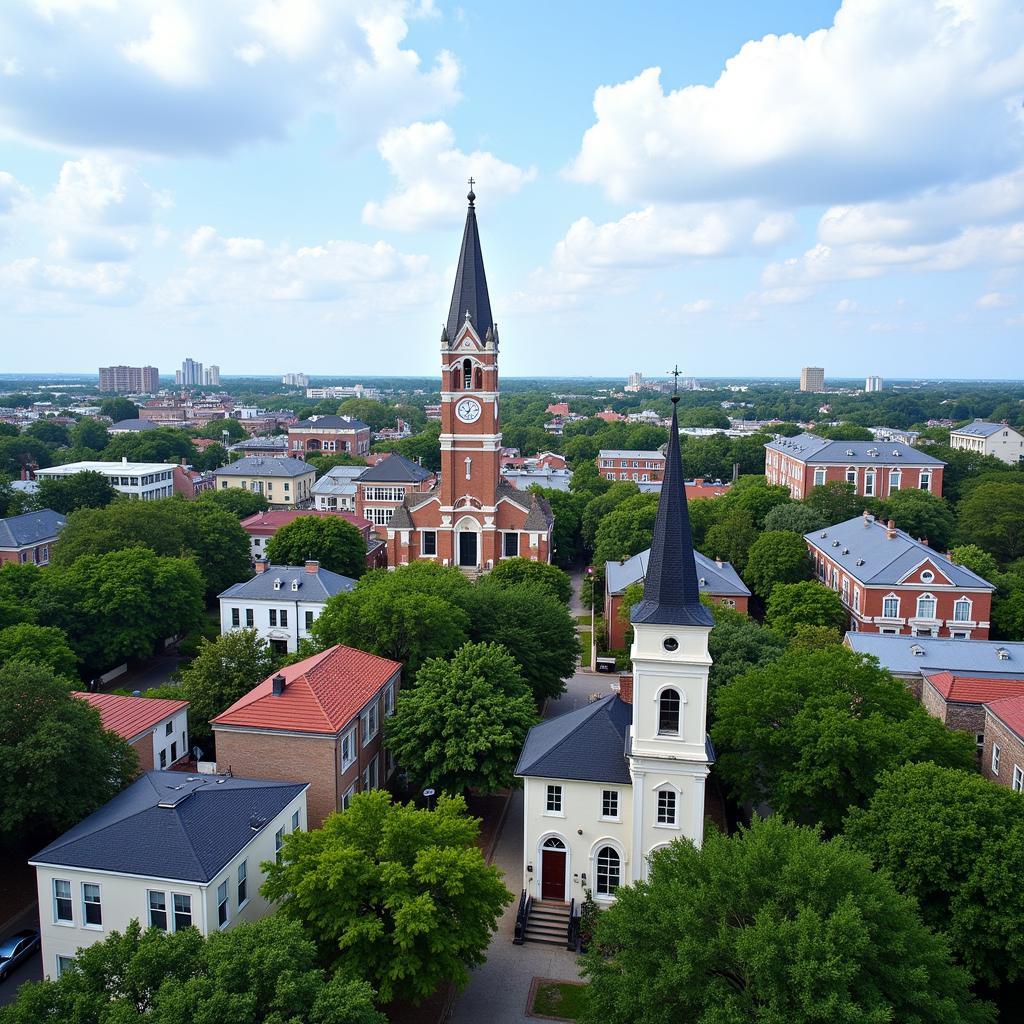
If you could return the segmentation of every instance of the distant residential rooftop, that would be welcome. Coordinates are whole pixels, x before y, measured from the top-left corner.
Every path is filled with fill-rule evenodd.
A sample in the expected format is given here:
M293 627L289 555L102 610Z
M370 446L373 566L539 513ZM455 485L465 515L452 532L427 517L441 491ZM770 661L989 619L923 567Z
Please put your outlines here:
M854 465L878 463L888 463L893 460L913 465L945 466L945 463L900 441L853 441L825 439L810 433L804 433L791 437L782 437L765 444L765 449L784 453L806 463L836 465Z
M1005 430L1012 430L1019 433L1016 429L1005 422L995 423L977 419L964 426L952 429L950 433L985 438Z
M36 477L57 476L68 476L83 472L95 472L110 476L119 476L127 473L133 475L147 475L175 469L176 463L139 463L123 461L84 461L36 470Z
M259 456L244 457L214 471L216 477L232 477L236 476L253 477L286 477L291 478L315 472L314 468L304 461L289 457L280 458Z

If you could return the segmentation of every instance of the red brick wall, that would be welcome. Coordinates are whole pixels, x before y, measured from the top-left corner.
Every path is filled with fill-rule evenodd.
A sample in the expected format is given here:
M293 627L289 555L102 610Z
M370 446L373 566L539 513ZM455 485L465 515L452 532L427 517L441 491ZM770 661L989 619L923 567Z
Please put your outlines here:
M1010 789L1012 783L1014 764L1024 768L1024 744L1014 733L1010 732L996 716L986 710L984 731L985 735L981 766L983 774L990 779ZM992 771L992 745L998 745L1000 749L1000 763L998 772Z
M151 733L148 733L143 736L136 739L131 745L136 751L138 755L139 767L140 774L154 769L153 750L153 738Z
M796 499L805 499L815 484L815 469L825 468L825 482L847 480L847 466L829 466L821 467L806 463L787 453L772 452L779 460L779 465L769 465L766 460L766 478L768 483L785 485L791 487L791 496ZM901 470L900 490L917 489L920 483L920 474L925 467L905 464L900 460L884 460L880 457L877 463L852 467L857 473L855 488L858 495L865 495L865 474L868 469L875 469L875 485L873 497L884 498L889 496L889 469ZM931 474L928 491L937 496L942 496L943 467L927 467Z
M605 624L608 635L608 649L622 649L625 645L625 635L629 626L620 617L620 611L622 607L623 595L606 595L604 613ZM720 596L710 595L715 602L721 604L726 600L735 601L734 610L747 615L749 599L745 596L724 598Z

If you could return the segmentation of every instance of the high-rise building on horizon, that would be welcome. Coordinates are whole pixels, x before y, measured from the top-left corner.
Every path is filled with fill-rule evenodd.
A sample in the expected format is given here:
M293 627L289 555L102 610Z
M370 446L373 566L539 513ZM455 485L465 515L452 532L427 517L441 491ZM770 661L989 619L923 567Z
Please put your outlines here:
M641 390L643 386L643 373L639 371L635 371L629 374L625 388L626 391L633 392Z
M215 364L211 364L203 370L202 377L202 382L204 386L220 386L220 368Z
M112 392L128 394L153 393L159 390L159 370L154 366L135 367L122 365L99 368L99 391L104 392Z
M185 387L191 387L202 386L203 382L203 364L194 360L189 357L183 361L180 373L180 384Z
M821 367L805 367L801 369L800 380L800 392L823 392L825 389L825 382L824 369Z
M869 393L881 391L883 387L883 381L880 375L871 375L866 378L865 387L865 392Z
M281 381L283 385L304 388L309 388L309 378L307 374L302 371L297 373L287 373L282 376Z

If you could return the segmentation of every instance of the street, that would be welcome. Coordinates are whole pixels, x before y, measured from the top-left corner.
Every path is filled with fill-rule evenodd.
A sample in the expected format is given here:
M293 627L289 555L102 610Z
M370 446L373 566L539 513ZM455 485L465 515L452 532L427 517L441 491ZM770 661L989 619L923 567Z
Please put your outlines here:
M20 986L26 981L37 981L42 979L42 967L41 954L37 951L32 958L19 965L0 985L0 1006L6 1006L15 1000ZM30 928L39 929L38 908L34 905L8 922L0 935L1 940L20 930Z

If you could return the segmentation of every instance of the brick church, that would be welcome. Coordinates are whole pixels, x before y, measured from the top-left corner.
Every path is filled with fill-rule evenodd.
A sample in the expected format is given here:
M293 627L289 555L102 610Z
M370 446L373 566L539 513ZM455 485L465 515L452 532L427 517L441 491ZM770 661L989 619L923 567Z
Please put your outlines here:
M387 526L388 565L395 566L426 559L461 567L470 574L491 569L502 558L519 556L542 562L550 562L553 515L543 497L515 489L500 473L501 444L498 367L499 335L491 311L475 211L475 194L471 191L449 315L441 336L441 472L439 481L428 491L407 493Z

